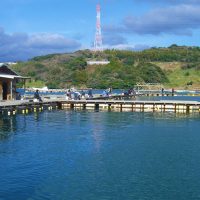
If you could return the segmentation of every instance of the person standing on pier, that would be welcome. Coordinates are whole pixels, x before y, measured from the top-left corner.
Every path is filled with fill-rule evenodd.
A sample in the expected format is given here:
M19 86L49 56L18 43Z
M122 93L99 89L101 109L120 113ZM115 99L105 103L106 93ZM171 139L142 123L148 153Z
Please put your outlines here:
M164 88L162 88L161 91L162 97L164 94Z
M109 92L106 90L104 90L102 94L103 97L108 97L109 96Z
M174 96L174 92L175 92L174 88L172 88L172 96Z
M39 91L37 89L36 92L34 94L34 98L40 101L42 101L41 96L40 98Z
M68 91L67 89L66 96L66 100L70 100L71 98L71 93L70 88Z
M81 90L81 98L84 99L85 99L85 91L83 90Z
M93 97L92 90L93 89L89 89L88 93L88 97L91 98Z
M112 91L112 90L111 86L109 89L108 87L108 95L111 95Z

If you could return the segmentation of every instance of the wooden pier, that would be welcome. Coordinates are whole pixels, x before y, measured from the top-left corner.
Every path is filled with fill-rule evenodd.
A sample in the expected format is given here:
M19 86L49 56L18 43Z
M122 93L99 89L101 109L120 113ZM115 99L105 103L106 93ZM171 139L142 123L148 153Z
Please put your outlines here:
M80 109L105 110L112 111L127 112L125 111L134 112L163 112L186 113L186 114L193 113L200 113L200 101L182 101L166 100L154 101L120 100L98 100L100 99L94 100L74 100L56 99L51 100L46 100L42 102L35 102L26 100L10 101L0 102L0 113L3 114L13 115L17 113L26 114L31 112L35 112L39 111L57 109Z
M124 112L122 111L141 112L166 112L185 113L200 113L200 102L196 101L172 101L168 100L156 101L146 101L126 100L79 100L73 101L75 100L72 101L62 102L61 105L62 108L81 109L88 109L116 111Z
M17 100L13 101L8 101L0 102L0 114L14 115L18 113L21 114L27 114L33 112L40 112L44 110L50 110L57 109L61 108L57 106L61 106L60 105L57 100L52 100L39 102L35 102L28 100Z

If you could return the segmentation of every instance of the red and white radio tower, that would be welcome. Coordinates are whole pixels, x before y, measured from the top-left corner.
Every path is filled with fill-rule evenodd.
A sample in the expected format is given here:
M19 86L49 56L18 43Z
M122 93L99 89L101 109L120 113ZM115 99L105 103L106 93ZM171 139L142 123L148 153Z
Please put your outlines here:
M101 15L101 8L99 3L96 7L97 14L96 25L96 30L94 44L94 50L97 51L101 51L103 50L102 46L102 42L101 27L101 19L100 21Z

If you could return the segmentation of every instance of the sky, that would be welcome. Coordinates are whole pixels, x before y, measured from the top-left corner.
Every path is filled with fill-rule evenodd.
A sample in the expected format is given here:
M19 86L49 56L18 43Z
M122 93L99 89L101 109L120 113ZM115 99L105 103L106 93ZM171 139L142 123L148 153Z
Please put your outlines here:
M96 26L96 6L99 2L101 6L101 23L103 43L104 48L128 49L133 50L140 50L152 47L167 47L173 44L193 46L200 46L200 0L73 0L0 0L0 62L24 61L36 56L44 55L54 53L64 53L73 52L82 49L91 49L94 42Z

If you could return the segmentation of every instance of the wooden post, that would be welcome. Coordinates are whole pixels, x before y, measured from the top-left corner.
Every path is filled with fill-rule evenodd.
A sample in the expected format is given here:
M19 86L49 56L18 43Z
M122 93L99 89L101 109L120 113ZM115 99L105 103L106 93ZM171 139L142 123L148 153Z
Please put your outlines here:
M120 112L122 112L122 104L120 104Z
M186 114L189 114L190 112L190 106L188 105L186 105Z
M23 85L24 87L24 91L26 88L26 79L23 79L24 83Z
M62 109L62 103L61 102L57 102L58 109Z
M74 103L70 104L70 108L73 109L74 109L74 104L72 104Z
M111 104L108 104L108 110L111 111Z
M84 111L86 108L86 104L84 102L83 107Z
M99 104L96 103L95 106L95 110L99 110Z
M11 78L10 87L10 97L12 101L13 98L13 82Z
M144 107L145 103L143 103L142 106L142 112L144 112Z

